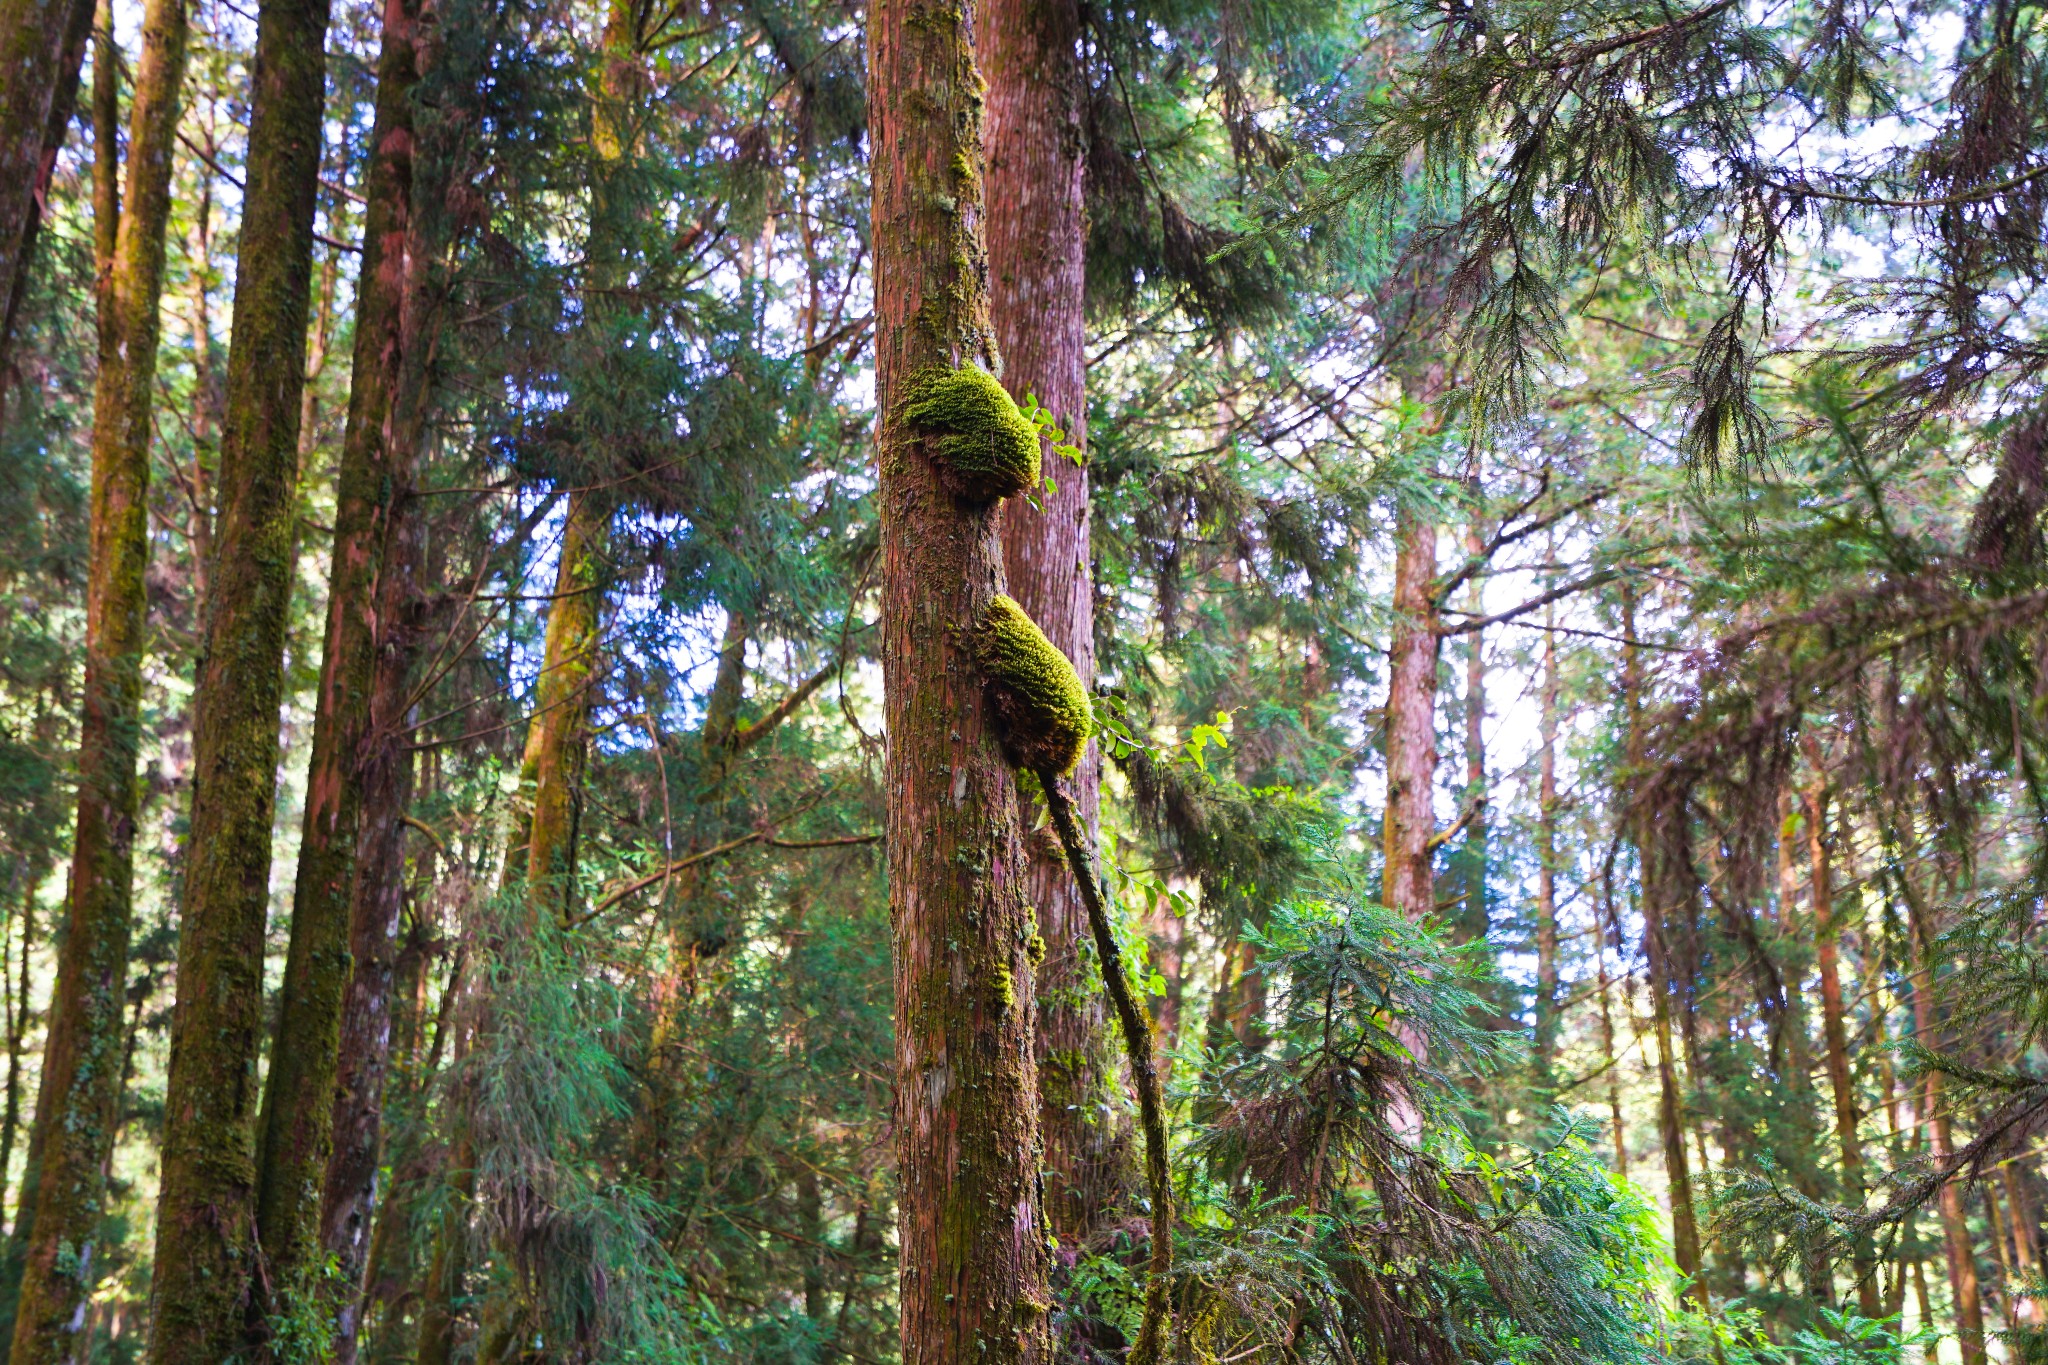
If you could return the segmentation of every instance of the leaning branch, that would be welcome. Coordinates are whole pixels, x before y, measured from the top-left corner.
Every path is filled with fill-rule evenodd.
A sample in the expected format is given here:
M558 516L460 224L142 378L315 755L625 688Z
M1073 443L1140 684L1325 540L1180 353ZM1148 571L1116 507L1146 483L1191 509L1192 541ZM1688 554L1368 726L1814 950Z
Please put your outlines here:
M1138 1339L1127 1357L1127 1365L1155 1365L1161 1357L1167 1316L1167 1279L1172 1263L1173 1200L1160 1089L1149 1024L1139 1006L1108 918L1086 841L1069 798L1055 772L1039 772L1049 813L1086 908L1107 991L1119 1022L1138 1099L1151 1199L1151 1249L1143 1313Z

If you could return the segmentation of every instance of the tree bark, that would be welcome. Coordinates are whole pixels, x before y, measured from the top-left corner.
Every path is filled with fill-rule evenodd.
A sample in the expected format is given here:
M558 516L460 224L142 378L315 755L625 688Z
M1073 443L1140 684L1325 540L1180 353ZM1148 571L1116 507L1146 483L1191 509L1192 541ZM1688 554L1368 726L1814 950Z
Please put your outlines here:
M987 83L985 136L990 309L1007 388L1046 407L1076 446L1086 446L1085 344L1081 15L1076 0L985 0L976 17L975 52ZM1044 1205L1067 1260L1076 1255L1115 1207L1130 1180L1130 1130L1116 1105L1103 1103L1116 1084L1107 1020L1100 994L1089 988L1086 912L1055 840L1028 840L1025 892L1047 950L1038 972L1036 1056L1040 1081L1040 1125L1047 1171ZM1002 551L1009 593L1074 665L1084 684L1093 684L1094 639L1088 470L1050 457L1045 468L1055 485L1037 509L1016 498L1003 508ZM1099 818L1100 752L1092 743L1066 784L1091 841Z
M421 430L424 334L412 213L418 0L387 0L370 156L348 419L338 469L329 606L283 996L260 1124L257 1226L273 1287L294 1291L306 1270L333 1256L342 1288L336 1338L354 1352L355 1302L378 1148L379 1105L389 1040L389 993L402 895L404 818L412 786L407 705L419 601L420 526L413 495Z
M13 330L32 260L52 171L75 107L76 93L95 10L94 0L0 0L0 103L0 311L0 377L4 377L11 363Z
M255 1264L255 1075L261 1044L264 940L279 733L283 654L293 574L300 398L304 381L314 215L324 108L324 40L329 15L326 0L266 0L259 13L249 146L219 479L217 556L195 691L194 788L166 1103L149 1355L152 1365L229 1359L242 1346Z
M976 5L876 0L868 14L883 575L884 686L888 733L888 864L895 965L898 1152L901 1188L900 1324L904 1365L1034 1362L1049 1356L1046 1222L1037 1195L1038 1147L1030 923L1017 791L995 733L971 639L1003 581L998 506L960 502L942 485L936 443L903 420L910 388L923 374L994 361L982 230L981 83L972 43Z
M1814 941L1821 989L1824 1037L1842 1167L1845 1200L1853 1207L1862 1207L1866 1188L1851 1067L1834 916L1831 854L1827 833L1827 790L1819 776L1801 795L1807 836ZM1867 1240L1859 1238L1852 1249L1852 1267L1855 1277L1859 1313L1875 1320L1883 1315L1874 1254Z
M1436 675L1441 638L1436 587L1436 528L1427 509L1404 504L1396 512L1396 550L1393 602L1394 621L1389 652L1389 690L1385 713L1387 792L1384 822L1384 899L1387 906L1415 923L1427 922L1435 913L1432 839L1435 833L1433 782L1438 757L1435 728Z
M1671 983L1660 904L1652 889L1658 883L1647 863L1654 857L1651 831L1639 821L1634 838L1643 867L1643 936L1656 1041L1659 1090L1659 1135L1667 1177L1673 1229L1674 1260L1701 1312L1711 1312L1711 1296L1702 1273L1701 1245L1685 1141L1686 1123L1675 1054L1670 1001ZM1640 645L1625 645L1623 681L1627 770L1640 778L1648 764L1643 710L1645 686ZM1623 635L1632 642L1636 637L1633 589L1623 587Z
M1556 1046L1559 971L1556 884L1556 828L1558 805L1556 760L1559 685L1554 606L1546 606L1544 614L1545 632L1540 696L1539 801L1536 846L1538 865L1535 940L1537 962L1534 1041L1538 1086L1548 1092L1554 1082L1553 1065Z
M69 1361L82 1349L80 1309L92 1288L91 1265L103 1212L104 1171L118 1114L138 790L137 779L149 548L147 514L152 414L172 165L186 57L187 17L183 0L153 0L145 11L126 170L125 215L115 189L115 142L110 124L102 132L95 168L95 245L102 262L98 290L100 369L96 384L86 674L80 737L79 794L70 890L21 1221L30 1225L9 1359ZM94 103L103 115L115 102L112 52L102 49Z

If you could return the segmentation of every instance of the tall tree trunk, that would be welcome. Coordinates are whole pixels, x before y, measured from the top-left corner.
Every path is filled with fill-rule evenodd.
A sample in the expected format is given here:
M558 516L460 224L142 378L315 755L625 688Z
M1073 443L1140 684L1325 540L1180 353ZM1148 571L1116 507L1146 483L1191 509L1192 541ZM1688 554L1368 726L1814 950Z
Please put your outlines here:
M20 918L22 949L18 988L12 970L12 945L16 928L11 918L0 929L0 989L6 992L6 1031L7 1071L4 1108L0 1108L0 1218L6 1215L6 1183L19 1133L27 1030L30 1014L28 1004L31 987L29 956L35 928L35 903L43 876L39 868L26 879ZM31 1212L25 1204L16 1217L17 1235Z
M1559 685L1554 606L1546 606L1544 614L1545 633L1540 697L1539 800L1536 848L1538 867L1535 938L1537 964L1534 1039L1538 1086L1547 1092L1554 1083L1553 1066L1556 1046L1559 969L1556 882L1556 830L1558 806L1556 758Z
M1612 1140L1616 1172L1624 1182L1628 1180L1628 1155L1621 1095L1616 1038L1610 995L1611 983L1606 953L1605 926L1595 926L1603 1066L1606 1072L1606 1093L1610 1113Z
M1008 390L1036 397L1078 446L1086 443L1084 244L1081 17L1077 0L985 0L976 16L975 51L987 84L985 138L990 309ZM1121 1109L1103 1102L1115 1084L1107 1022L1100 994L1088 987L1086 914L1056 842L1042 837L1028 842L1025 892L1048 950L1040 968L1036 1052L1040 1082L1040 1124L1047 1171L1044 1207L1062 1247L1077 1255L1114 1206L1131 1177L1128 1123L1103 1117ZM1002 548L1008 590L1089 685L1093 678L1093 601L1088 470L1061 459L1049 459L1045 469L1056 485L1036 509L1014 498L1003 509ZM1098 819L1100 754L1092 744L1067 784L1092 840Z
M1944 1181L1937 1200L1963 1365L1981 1365L1986 1360L1985 1333L1977 1269L1958 1180ZM1909 908L1913 960L1913 1011L1916 1042L1933 1048L1938 1030L1933 997L1933 928L1913 886L1910 868L1900 877ZM1923 1112L1934 1165L1944 1167L1954 1151L1949 1117L1942 1101L1941 1074L1930 1068L1923 1083Z
M1433 842L1435 831L1433 788L1437 758L1435 712L1438 659L1441 638L1436 587L1437 532L1429 510L1405 500L1397 510L1393 602L1394 619L1389 654L1389 690L1384 722L1387 786L1384 822L1384 900L1387 906L1418 924L1434 916Z
M314 218L324 104L325 0L266 0L259 13L249 143L220 470L216 561L195 691L194 788L166 1103L148 1360L157 1365L228 1359L242 1346L255 1264L255 1078L261 1045L264 940L279 737L283 653L293 574L300 399L304 380Z
M75 108L76 92L95 11L94 0L0 0L0 384L10 367L13 330L31 264L54 165Z
M1486 752L1484 726L1487 713L1485 645L1485 631L1473 630L1467 640L1465 727L1466 782L1463 800L1470 813L1465 836L1466 902L1462 932L1469 941L1485 940L1490 927ZM1467 525L1464 547L1469 559L1476 560L1485 553L1485 539L1477 519ZM1483 615L1483 584L1476 573L1470 583L1466 611L1476 620ZM1476 507L1480 498L1478 459L1475 451L1469 481Z
M1701 1311L1711 1312L1711 1297L1702 1272L1701 1245L1685 1139L1686 1123L1673 1037L1670 970L1662 915L1651 867L1654 840L1641 818L1633 835L1643 865L1643 934L1656 1043L1659 1092L1659 1134L1666 1170L1673 1228L1674 1259ZM1622 599L1625 645L1623 681L1627 769L1638 781L1648 764L1643 711L1645 686L1640 645L1635 644L1635 600L1632 586L1624 585Z
M522 763L522 786L531 786L532 804L526 852L526 875L539 904L565 914L573 894L574 852L589 715L596 678L602 600L601 559L607 534L608 512L591 493L579 489L570 494L543 651L542 671L537 686L536 709Z
M1827 791L1817 771L1814 782L1801 793L1806 826L1814 938L1821 989L1824 1037L1841 1159L1845 1201L1860 1209L1866 1189L1850 1058L1833 907L1833 885L1830 844L1827 835ZM1876 1262L1868 1240L1859 1238L1851 1250L1860 1315L1874 1320L1882 1316Z
M337 1333L353 1351L354 1291L362 1269L389 1021L388 991L396 952L411 764L406 715L418 600L420 529L414 498L423 384L412 204L418 0L387 0L366 193L363 263L359 277L349 412L338 471L329 606L283 995L259 1130L257 1226L274 1290L299 1290L304 1272L333 1256L345 1300Z
M1030 921L1016 782L1003 757L971 641L1002 584L999 505L956 498L942 480L939 443L905 420L912 388L927 377L994 360L982 228L981 80L971 40L976 6L934 7L908 0L874 0L868 14L883 575L884 686L888 733L888 862L895 968L898 1151L901 1188L900 1323L904 1365L1043 1361L1049 1353L1045 1217L1037 1196L1039 1162Z
M32 1209L10 1360L39 1362L75 1358L81 1305L93 1286L90 1263L102 1218L103 1175L119 1107L126 976L132 907L132 857L139 796L137 783L148 554L147 504L155 376L171 172L186 58L187 16L183 0L152 0L146 12L132 108L123 214L115 186L115 142L110 125L100 141L95 168L95 244L102 261L98 288L100 369L95 392L91 568L78 808L66 929L61 948L23 1210ZM103 112L115 103L113 54L102 49L94 105Z

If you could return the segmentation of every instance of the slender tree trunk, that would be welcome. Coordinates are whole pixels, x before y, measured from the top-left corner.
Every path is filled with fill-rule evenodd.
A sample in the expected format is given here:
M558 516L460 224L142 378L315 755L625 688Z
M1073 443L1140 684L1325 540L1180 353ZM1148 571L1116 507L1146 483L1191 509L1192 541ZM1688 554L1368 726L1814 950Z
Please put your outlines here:
M1484 726L1487 717L1485 631L1474 630L1467 640L1465 730L1466 783L1463 798L1471 812L1465 838L1466 898L1463 932L1469 941L1485 940L1491 925L1488 899L1489 847L1486 752ZM1477 520L1467 526L1465 541L1467 556L1475 560L1484 553L1484 536ZM1475 620L1483 614L1483 588L1478 575L1470 583L1467 610ZM1481 493L1476 453L1469 481L1476 504Z
M589 715L596 675L602 601L601 562L607 531L607 513L592 493L571 492L545 639L536 708L522 765L522 785L531 784L532 808L527 847L527 877L541 903L565 914L573 895L574 852Z
M294 1290L307 1269L335 1257L344 1300L336 1333L351 1357L369 1199L376 1166L379 1104L389 1039L389 986L396 953L411 765L406 715L418 602L420 527L414 499L423 384L412 204L418 0L387 0L366 193L363 265L359 276L349 411L338 473L328 616L283 996L260 1124L257 1225L274 1287Z
M1823 1030L1841 1160L1845 1199L1854 1207L1861 1207L1866 1187L1850 1058L1833 907L1833 883L1827 827L1827 790L1818 777L1802 794L1808 845L1813 931L1822 996ZM1881 1302L1874 1255L1867 1239L1859 1239L1851 1250L1859 1313L1870 1320L1881 1317Z
M1008 389L1037 398L1077 445L1085 444L1084 244L1081 19L1077 0L984 0L976 16L975 53L987 82L985 137L990 308ZM1056 842L1043 837L1029 842L1025 893L1048 951L1039 968L1037 1055L1046 1174L1045 1210L1068 1258L1080 1252L1130 1182L1129 1128L1103 1100L1116 1083L1102 997L1088 986L1087 917ZM1088 471L1062 459L1048 459L1045 470L1055 485L1036 510L1017 498L1003 508L1002 548L1009 593L1074 665L1085 685L1093 679L1093 602ZM1092 838L1099 805L1100 754L1092 744L1067 784Z
M30 268L52 172L74 110L78 83L95 10L94 0L0 0L0 310L0 383L11 362L12 332Z
M1558 669L1554 605L1544 611L1545 634L1540 695L1539 802L1536 847L1538 867L1535 937L1537 963L1534 1040L1538 1085L1547 1092L1552 1085L1557 1028L1558 940L1556 885L1556 829L1558 806L1556 751L1558 732Z
M1963 1365L1981 1365L1986 1358L1984 1322L1974 1249L1971 1243L1958 1181L1944 1181L1937 1200ZM1913 1009L1916 1041L1932 1048L1937 1032L1933 995L1932 930L1918 896L1907 886L1914 958ZM1923 1105L1932 1159L1939 1168L1954 1154L1950 1122L1943 1104L1940 1072L1931 1069L1924 1080Z
M1604 923L1595 927L1601 1033L1604 1066L1607 1073L1606 1089L1611 1121L1612 1142L1617 1173L1624 1182L1628 1180L1628 1157L1621 1095L1616 1038L1611 1002L1611 982L1606 951L1606 929ZM1606 918L1612 920L1611 906Z
M1643 870L1643 936L1656 1041L1659 1094L1659 1134L1667 1176L1673 1228L1674 1260L1701 1312L1711 1312L1711 1297L1703 1276L1699 1229L1694 1204L1690 1166L1685 1146L1686 1124L1673 1037L1670 974L1661 907L1654 891L1657 882L1649 865L1654 855L1652 833L1640 823L1634 835ZM1625 645L1623 683L1628 771L1639 779L1647 766L1643 712L1645 687L1640 645ZM1635 601L1632 586L1623 586L1623 635L1632 642L1635 638Z
M172 160L186 57L187 18L183 0L152 0L146 12L131 116L124 215L115 188L115 139L107 126L95 167L96 249L102 261L98 291L100 371L95 392L91 574L88 586L87 668L81 726L79 799L66 927L60 952L24 1206L33 1210L9 1359L33 1363L77 1358L81 1305L95 1282L90 1270L102 1216L103 1174L119 1109L126 976L132 905L132 859L139 795L137 783L148 554L147 508L153 399ZM94 105L103 112L115 102L112 52L102 49Z
M34 1014L31 1008L31 955L36 933L36 902L46 870L38 867L27 876L20 917L21 954L17 977L5 975L11 960L0 953L0 985L8 994L7 1043L8 1071L4 1109L0 1117L0 1215L5 1212L5 1180L19 1136L27 1033ZM9 1278L18 1286L21 1252L33 1213L30 1191L24 1187L9 1241ZM13 925L6 925L6 942L12 943Z
M1049 1356L1046 1215L1040 1205L1030 918L1016 783L999 746L971 639L1003 582L998 505L959 500L941 482L937 444L904 421L911 388L926 375L993 360L982 230L981 80L972 43L976 5L932 6L917 0L876 0L868 14L883 575L884 685L888 730L888 861L895 967L901 1338L904 1365L1035 1362Z
M219 482L217 556L195 691L194 791L165 1112L160 1200L151 1297L151 1365L226 1360L242 1346L255 1266L255 1078L261 1045L263 957L279 732L283 653L293 573L300 400L304 380L315 201L321 154L327 0L266 0L259 13L250 134Z

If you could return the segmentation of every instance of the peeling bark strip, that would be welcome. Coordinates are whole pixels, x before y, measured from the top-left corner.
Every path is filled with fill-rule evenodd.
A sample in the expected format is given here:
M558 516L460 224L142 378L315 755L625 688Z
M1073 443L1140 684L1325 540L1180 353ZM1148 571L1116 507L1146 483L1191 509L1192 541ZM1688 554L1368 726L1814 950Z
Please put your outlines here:
M937 435L910 427L902 409L921 376L994 360L982 235L981 86L971 42L975 7L936 0L877 0L869 9L869 92L873 134L873 209L883 554L883 654L888 731L889 875L894 942L898 1136L901 1178L901 1328L904 1365L1034 1362L1048 1358L1047 1228L1039 1202L1030 919L1016 786L992 727L973 650L974 629L1002 588L998 507L958 502L942 486Z
M127 214L118 222L112 126L97 148L95 238L102 265L98 291L99 373L96 381L86 670L80 740L78 809L68 909L21 1208L33 1211L11 1340L13 1361L39 1362L75 1359L93 1274L64 1264L72 1258L89 1267L103 1214L104 1172L120 1106L126 977L132 909L132 853L138 802L137 770L145 628L151 423L173 152L186 59L187 17L183 0L152 0L146 8L134 95L126 183ZM105 89L96 103L112 103L112 63L102 61Z
M1034 395L1079 446L1085 447L1084 237L1081 18L1076 0L984 0L976 15L975 52L987 80L986 172L991 314L1010 393ZM1044 1208L1062 1247L1079 1249L1117 1206L1131 1180L1128 1123L1106 1100L1116 1081L1102 997L1087 987L1085 907L1053 841L1027 841L1026 898L1036 911L1047 954L1038 969L1037 1063L1046 1184ZM1003 510L1002 545L1008 591L1090 687L1094 673L1089 471L1059 458L1045 465L1055 485L1036 508L1014 499ZM1073 803L1091 843L1098 821L1101 754L1092 745L1067 781Z
M366 220L347 427L340 458L328 615L282 1003L259 1127L257 1226L272 1292L303 1291L307 1268L334 1257L338 1354L353 1359L356 1288L363 1268L389 1035L389 992L396 956L404 851L402 832L412 773L405 705L415 643L421 532L414 495L424 393L421 264L412 211L415 146L412 94L418 80L419 0L387 0L366 191Z
M259 13L247 171L220 466L217 552L195 693L194 786L166 1105L148 1360L158 1365L227 1360L243 1347L255 1261L255 1074L261 1042L263 957L285 637L294 558L294 506L324 88L325 0L266 0Z
M77 86L94 13L94 0L0 0L0 311L0 374L4 374L11 356L11 335L39 231L43 198L75 106Z

